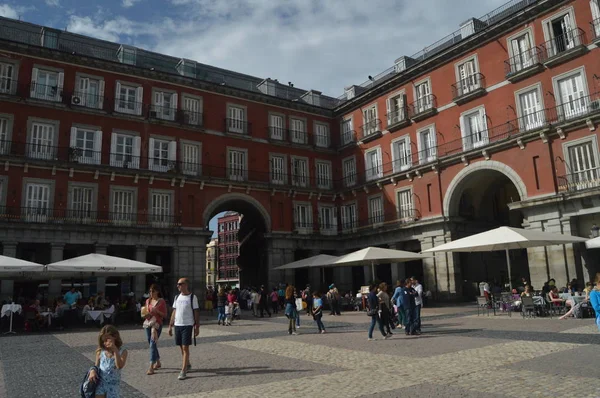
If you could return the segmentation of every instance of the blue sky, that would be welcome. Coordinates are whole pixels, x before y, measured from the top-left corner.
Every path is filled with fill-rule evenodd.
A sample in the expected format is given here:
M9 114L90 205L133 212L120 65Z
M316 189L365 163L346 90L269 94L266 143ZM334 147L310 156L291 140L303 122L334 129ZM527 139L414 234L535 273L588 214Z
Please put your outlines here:
M219 218L227 212L222 212L220 213L219 213L212 218L209 223L209 229L214 232L213 233L212 238L215 238L217 235L217 222L218 218Z
M100 38L134 45L163 53L265 78L270 77L286 83L290 80L297 87L317 90L336 97L343 94L345 86L363 83L369 75L375 75L393 65L397 57L413 54L459 28L459 24L471 17L479 17L504 4L507 0L302 0L106 0L99 2L75 0L0 0L0 15L23 20Z

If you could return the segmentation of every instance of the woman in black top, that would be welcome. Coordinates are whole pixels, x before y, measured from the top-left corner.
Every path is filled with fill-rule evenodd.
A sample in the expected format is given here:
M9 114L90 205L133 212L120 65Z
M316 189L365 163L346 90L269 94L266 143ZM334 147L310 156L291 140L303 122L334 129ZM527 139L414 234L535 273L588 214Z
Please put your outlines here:
M370 314L371 318L371 322L368 333L368 340L373 342L373 332L377 322L379 329L381 333L386 339L390 337L385 333L382 322L380 318L378 313L379 309L379 300L376 293L377 287L374 283L370 287L370 292L368 296L368 307Z
M296 317L298 316L296 308L295 299L294 288L292 285L288 285L285 292L285 314L289 321L288 333L291 335L296 335Z

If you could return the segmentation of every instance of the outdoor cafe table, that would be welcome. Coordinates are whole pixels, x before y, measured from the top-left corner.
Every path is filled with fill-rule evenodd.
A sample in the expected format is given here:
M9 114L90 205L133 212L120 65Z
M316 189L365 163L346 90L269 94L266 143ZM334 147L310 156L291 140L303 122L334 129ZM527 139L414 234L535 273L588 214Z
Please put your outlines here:
M0 314L0 317L9 316L10 316L10 322L9 331L6 333L15 333L12 331L13 315L15 312L20 313L22 312L22 307L20 304L16 304L12 303L13 304L6 304L2 306Z
M584 301L585 300L585 296L584 295L574 296L568 293L560 293L559 296L562 299L567 300L571 300L575 303L573 304L578 304Z
M54 313L53 312L45 311L43 312L41 312L40 315L47 318L47 325L50 326L51 326L52 318L54 315Z
M86 312L85 318L86 320L90 319L94 321L99 321L101 325L102 324L104 323L106 317L110 318L114 313L114 309L110 310L110 309L106 310L90 310Z

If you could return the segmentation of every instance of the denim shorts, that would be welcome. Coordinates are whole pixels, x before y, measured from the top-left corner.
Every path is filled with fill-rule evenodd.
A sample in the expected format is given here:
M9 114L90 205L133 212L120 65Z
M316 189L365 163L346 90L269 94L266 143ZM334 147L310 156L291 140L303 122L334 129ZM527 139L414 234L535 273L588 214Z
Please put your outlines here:
M192 341L192 336L193 326L192 325L188 326L175 326L175 342L177 346L190 346Z

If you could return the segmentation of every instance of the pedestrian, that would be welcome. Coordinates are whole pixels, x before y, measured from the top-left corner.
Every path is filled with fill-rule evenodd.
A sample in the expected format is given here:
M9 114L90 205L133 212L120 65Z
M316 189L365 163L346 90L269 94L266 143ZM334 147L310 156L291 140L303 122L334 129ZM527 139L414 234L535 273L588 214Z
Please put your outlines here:
M377 295L379 302L379 316L383 325L387 332L386 334L390 336L394 334L391 331L394 327L391 320L391 303L389 295L387 293L387 284L383 281L379 286L379 291Z
M410 278L405 281L405 285L403 289L403 300L402 300L405 311L405 335L419 335L421 332L416 331L415 318L415 300L416 292L412 285L412 281Z
M230 326L232 323L233 313L234 303L228 302L225 307L225 319L223 324L227 326Z
M393 295L391 299L392 303L396 305L397 309L397 323L400 328L404 328L404 321L405 315L403 303L402 301L403 297L403 291L404 281L400 280L397 280L395 290Z
M291 335L297 335L296 330L296 318L298 315L296 308L294 289L293 285L289 285L286 289L285 294L285 301L286 305L285 310L285 314L288 319L288 333Z
M315 291L313 294L313 307L312 312L313 318L317 324L319 332L323 334L327 332L326 331L322 321L322 300L320 297L319 292Z
M310 284L307 284L305 289L302 292L301 296L302 300L306 302L306 311L307 315L312 315L313 301L313 297L311 293L311 289Z
M331 316L340 315L339 302L340 296L338 290L334 284L329 285L329 290L327 294L327 298L329 302L331 310L330 314Z
M159 338L161 334L164 319L167 314L166 302L160 296L160 289L156 284L152 284L149 289L149 296L145 304L147 312L146 319L144 325L150 350L150 366L147 372L147 375L153 375L155 370L160 369L161 365L160 361L160 357L157 346Z
M285 290L281 283L279 286L278 292L279 306L282 311L284 308L285 294ZM287 288L287 285L286 286Z
M211 314L213 314L213 299L214 291L209 287L206 292L205 301L205 310Z
M182 355L182 368L177 379L182 380L187 379L187 371L191 370L191 365L189 357L189 347L192 341L192 332L195 338L199 333L199 306L197 297L190 292L189 287L189 280L186 278L180 278L177 283L177 287L180 293L175 298L173 304L173 310L170 321L169 328L169 336L173 336L173 327L175 327L175 344L180 347Z
M268 302L269 302L268 298L268 294L267 290L264 285L262 287L261 285L260 296L260 300L259 304L260 310L260 317L263 318L264 314L265 310L268 314L270 318L271 316L271 311L270 313Z
M270 295L271 299L271 304L274 315L278 313L279 299L279 298L276 286L275 288L274 286L273 290Z
M98 347L96 350L95 367L89 371L89 381L96 383L96 398L104 397L105 398L120 398L120 389L121 369L125 366L128 354L127 350L123 348L122 340L118 331L113 325L106 325L101 329L98 339Z
M224 326L225 324L225 307L227 303L227 297L223 288L220 288L217 297L218 324L221 325L222 322L223 324Z
M414 318L415 326L415 330L421 333L421 311L423 303L423 286L419 282L416 277L412 276L412 284L414 289L416 293L415 300L415 320Z
M600 273L596 273L595 281L597 285L590 291L589 296L589 300L595 312L596 316L596 324L600 331Z
M376 293L377 289L377 285L371 283L369 290L371 291L367 297L367 305L368 303L367 315L371 317L371 321L368 332L368 341L374 341L373 333L376 323L383 337L387 339L392 336L387 336L384 330L382 321L379 316L379 300Z

